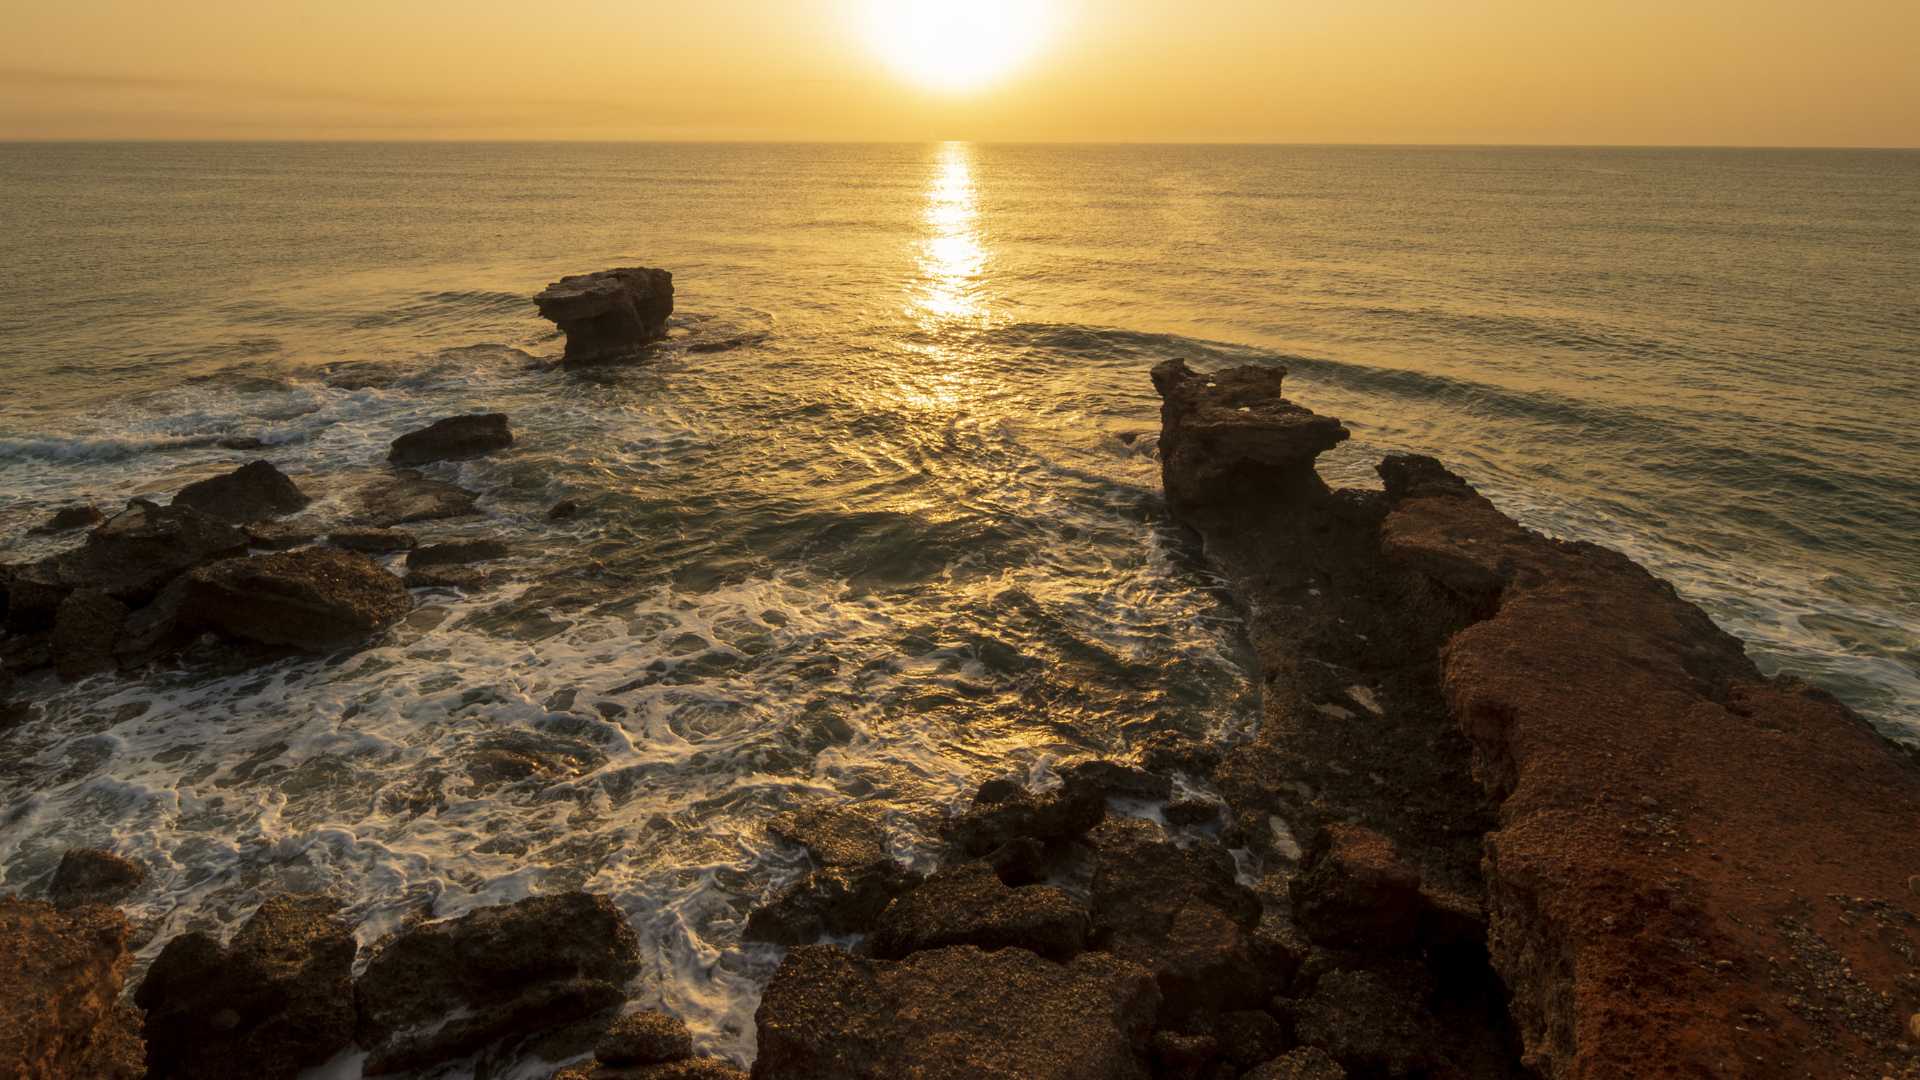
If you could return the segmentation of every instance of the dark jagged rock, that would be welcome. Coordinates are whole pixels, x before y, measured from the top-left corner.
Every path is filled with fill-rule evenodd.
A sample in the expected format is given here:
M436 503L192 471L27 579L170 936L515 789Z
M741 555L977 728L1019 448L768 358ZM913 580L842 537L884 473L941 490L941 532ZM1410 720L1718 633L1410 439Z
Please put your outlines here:
M1150 1057L1153 1063L1153 1074L1156 1080L1204 1080L1213 1075L1212 1065L1219 1059L1219 1041L1210 1034L1181 1032L1170 1029L1161 1029L1152 1035L1149 1046Z
M752 911L743 932L745 939L795 946L814 941L827 934L840 935L869 932L892 900L920 883L921 878L888 858L859 867L829 867L814 871L765 904Z
M1339 970L1321 976L1312 995L1294 1007L1293 1024L1296 1038L1303 1044L1322 1049L1347 1070L1369 1076L1380 1075L1396 1077L1419 1075L1436 1063L1432 1051L1441 1041L1421 1000L1412 988L1368 971Z
M1065 788L1072 789L1084 788L1096 792L1101 796L1155 800L1165 800L1171 793L1171 783L1167 776L1117 762L1095 759L1073 763L1058 770Z
M48 897L55 907L64 911L86 904L117 905L144 884L148 875L146 868L122 856L96 849L77 848L66 851L49 884Z
M535 302L541 316L555 323L566 336L565 361L569 363L593 362L622 356L641 346L664 338L673 308L673 274L661 269L630 267L564 277L536 295Z
M357 984L363 1044L374 1048L368 1068L373 1073L415 1069L470 1053L502 1038L522 1036L583 1018L624 1001L626 983L639 972L638 942L623 913L604 897L575 892L526 899L510 905L480 909L455 919L416 927L390 940L375 953Z
M190 616L185 607L190 582L184 574L167 585L149 604L130 613L122 623L113 647L115 661L123 668L132 668L184 649L200 636L202 629Z
M336 549L320 547L220 562L191 573L186 601L199 625L247 641L317 652L357 644L401 618L411 609L411 599L402 581L365 556Z
M459 566L509 557L512 550L506 543L490 539L469 539L415 547L406 557L406 565L409 570Z
M1340 421L1319 415L1283 399L1280 386L1287 370L1277 366L1246 366L1207 373L1196 372L1176 358L1153 368L1152 379L1163 400L1160 451L1166 495L1177 506L1198 506L1225 497L1258 493L1283 497L1304 492L1326 491L1312 465L1316 456L1350 437Z
M386 528L412 523L466 516L476 513L476 494L451 484L414 475L403 475L378 479L361 487L356 496L357 509L356 518L368 525Z
M919 952L897 962L858 959L831 946L806 946L792 951L770 982L756 1014L759 1052L752 1075L783 1080L890 1080L908 1075L926 1080L1144 1080L1146 1045L1158 998L1151 976L1134 966L1101 954L1085 953L1063 966L1016 948L989 953L967 946Z
M887 857L885 837L877 807L869 805L848 804L812 807L774 821L768 828L778 838L805 847L818 865L824 867L855 867L875 864Z
M102 672L116 668L114 645L128 614L128 606L95 588L79 588L68 594L56 609L52 640L52 652L56 670L62 679L71 681Z
M86 906L64 913L45 903L0 897L0 1072L0 1076L81 1080L138 1080L145 1074L138 1013L117 1003L131 957L127 949L128 923L118 911L102 906Z
M1222 1059L1243 1070L1250 1069L1275 1057L1288 1048L1289 1044L1287 1033L1279 1021L1266 1012L1257 1010L1238 1010L1221 1014L1213 1024Z
M62 508L54 512L46 522L30 530L33 534L47 535L93 527L105 521L105 515L95 506L88 504L79 504Z
M1155 734L1142 741L1138 749L1143 767L1149 771L1162 774L1181 772L1196 776L1203 776L1211 772L1220 759L1220 751L1216 748L1173 732L1162 732Z
M1211 824L1219 820L1221 809L1218 804L1204 799L1182 798L1169 801L1162 812L1169 823L1178 826L1186 826Z
M1030 837L1019 837L1005 843L986 856L986 861L1003 883L1016 887L1040 882L1046 875L1053 861L1053 853L1044 842Z
M324 1062L353 1041L356 1014L350 973L357 945L350 931L336 917L340 904L325 897L276 896L263 903L224 949L208 934L192 931L169 940L134 997L146 1012L149 1076L156 1080L292 1080L301 1070Z
M244 524L294 513L310 504L311 500L291 479L266 460L257 460L230 473L189 484L173 497L172 505L188 507L214 518L236 524Z
M605 1032L595 1045L595 1058L603 1064L623 1066L656 1064L690 1058L692 1054L692 1038L687 1026L677 1018L658 1011L647 1010L623 1016Z
M956 945L972 945L988 950L1017 946L1062 963L1084 950L1088 924L1087 910L1060 889L1038 884L1009 889L987 864L968 862L944 869L888 905L879 918L871 943L874 955L883 959L899 959L914 952Z
M365 554L386 554L413 549L418 542L413 534L402 530L383 528L348 528L333 531L326 536L329 543L340 548Z
M1422 906L1419 873L1402 859L1390 839L1364 826L1336 824L1321 830L1303 861L1303 872L1292 880L1290 890L1296 922L1315 942L1339 948L1402 949L1415 941Z
M58 604L77 588L93 588L129 606L142 606L173 578L195 566L246 552L246 536L237 528L185 507L165 507L137 498L124 510L93 531L80 547L16 569L9 587L8 628L17 634L51 627Z
M1175 1020L1195 1012L1257 1006L1275 992L1287 974L1264 956L1253 930L1261 914L1259 899L1237 882L1231 856L1215 845L1178 846L1144 821L1109 822L1092 838L1098 851L1089 897L1094 943L1153 972L1162 992L1166 1019Z
M513 442L508 416L501 413L463 415L442 419L423 429L402 435L391 443L388 459L392 464L406 466L442 461L468 460L510 447Z
M1347 1074L1332 1056L1317 1047L1302 1047L1291 1051L1244 1074L1241 1080L1346 1080Z
M950 840L965 854L981 857L1018 838L1030 838L1048 842L1067 840L1085 834L1105 817L1104 792L1088 784L1066 785L1048 793L1035 794L1013 779L1000 779L983 783L970 807L947 822L946 831Z

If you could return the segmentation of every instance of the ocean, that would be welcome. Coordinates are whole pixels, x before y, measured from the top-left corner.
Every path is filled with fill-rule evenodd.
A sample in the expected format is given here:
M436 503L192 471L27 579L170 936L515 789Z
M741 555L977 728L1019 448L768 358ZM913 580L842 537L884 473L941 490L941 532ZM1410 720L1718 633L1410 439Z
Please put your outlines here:
M422 593L415 615L373 649L232 674L194 669L24 686L39 709L0 737L0 869L7 891L30 887L73 845L111 847L154 871L129 913L154 933L141 958L189 927L230 928L277 889L331 891L369 943L423 907L441 916L562 887L608 893L633 918L648 960L639 995L688 1019L704 1049L750 1060L753 1008L779 952L739 941L747 910L804 870L804 855L766 835L770 816L821 801L881 800L898 856L928 867L936 818L990 775L1044 776L1064 757L1117 753L1160 730L1232 740L1258 718L1233 605L1159 501L1152 363L1285 365L1292 399L1347 421L1355 437L1321 462L1334 484L1369 485L1383 452L1434 453L1527 525L1629 552L1745 641L1760 665L1823 685L1893 738L1920 744L1920 152L1845 151L948 145L0 144L0 560L30 559L63 543L25 533L58 506L85 499L110 507L267 456L336 514L341 478L382 467L388 441L441 415L504 410L518 435L510 453L428 470L482 493L482 517L420 526L422 538L491 534L515 545L505 582L479 594ZM633 364L566 371L530 296L560 275L636 263L674 271L678 305L669 342ZM528 776L475 766L504 753L534 763ZM563 497L586 511L564 524L545 515ZM220 449L235 436L265 440L257 453ZM492 1075L544 1076L528 1061Z

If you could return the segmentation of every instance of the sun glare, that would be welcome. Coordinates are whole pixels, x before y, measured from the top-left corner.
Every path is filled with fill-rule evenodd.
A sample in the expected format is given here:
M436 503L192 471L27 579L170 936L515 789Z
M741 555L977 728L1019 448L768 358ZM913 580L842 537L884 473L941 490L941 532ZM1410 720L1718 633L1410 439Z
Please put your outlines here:
M1053 31L1054 9L1046 0L867 0L867 32L877 54L900 74L929 89L953 93L979 89L1011 73L1038 52Z

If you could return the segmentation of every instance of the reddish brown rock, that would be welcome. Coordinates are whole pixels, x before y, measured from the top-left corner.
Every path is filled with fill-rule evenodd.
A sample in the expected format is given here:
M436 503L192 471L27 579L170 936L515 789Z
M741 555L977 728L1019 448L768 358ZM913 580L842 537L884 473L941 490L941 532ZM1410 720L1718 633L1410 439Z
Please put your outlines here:
M1501 802L1499 828L1486 839L1493 962L1511 988L1530 1064L1552 1076L1737 1075L1756 1077L1899 1074L1917 1061L1906 1019L1920 1007L1920 900L1905 885L1920 863L1920 778L1911 759L1830 698L1789 681L1762 678L1735 640L1630 559L1594 545L1553 541L1521 528L1428 459L1391 459L1382 469L1395 505L1381 528L1386 557L1477 604L1489 616L1459 632L1444 648L1446 701L1474 745L1479 779Z
M145 1073L138 1014L117 1003L131 958L126 947L128 928L123 915L108 907L88 906L64 913L45 903L0 897L0 1005L0 1075L55 1080L136 1080Z

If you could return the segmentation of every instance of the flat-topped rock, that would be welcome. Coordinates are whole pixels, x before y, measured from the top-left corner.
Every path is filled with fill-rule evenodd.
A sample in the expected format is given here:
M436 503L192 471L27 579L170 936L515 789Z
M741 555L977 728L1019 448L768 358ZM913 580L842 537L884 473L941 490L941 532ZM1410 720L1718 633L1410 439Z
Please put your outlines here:
M873 954L884 959L898 959L918 951L964 944L991 950L1016 946L1064 963L1083 950L1088 930L1088 916L1085 907L1054 886L1034 884L1010 889L985 862L964 862L937 872L916 888L895 900L883 911L872 939Z
M258 459L232 472L190 484L180 490L172 499L172 505L187 507L221 520L235 524L247 524L293 513L307 506L311 501L292 480L269 462Z
M668 318L673 310L673 274L663 269L627 267L565 277L552 284L534 298L541 316L555 322L566 336L565 362L582 363L615 358L666 336Z
M1283 398L1282 385L1286 368L1248 365L1201 374L1177 359L1164 362L1152 370L1153 383L1163 400L1160 448L1165 490L1170 501L1190 507L1212 501L1278 492L1284 497L1295 489L1324 492L1325 488L1311 467L1315 458L1348 438L1350 433L1338 420L1316 414Z
M196 625L245 640L318 652L355 644L392 624L412 609L410 594L401 580L364 555L328 547L315 547L251 558L227 560L196 570L189 578L185 605Z
M512 446L513 437L507 415L502 413L459 415L439 420L425 428L402 435L391 443L388 460L395 465L409 466L435 462L473 459Z

